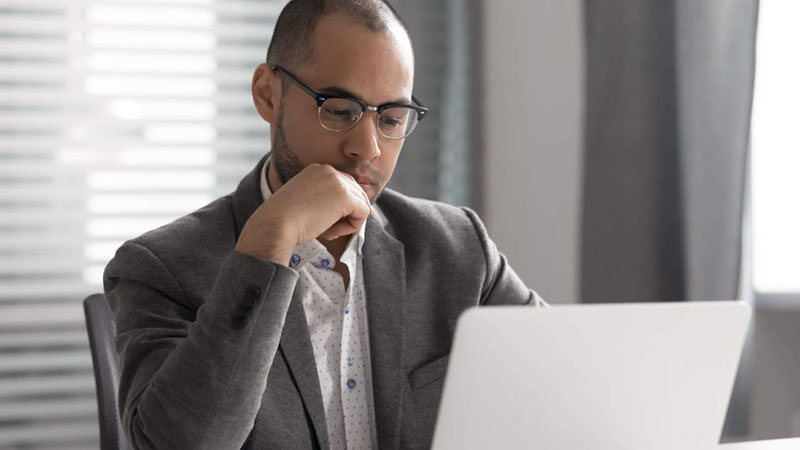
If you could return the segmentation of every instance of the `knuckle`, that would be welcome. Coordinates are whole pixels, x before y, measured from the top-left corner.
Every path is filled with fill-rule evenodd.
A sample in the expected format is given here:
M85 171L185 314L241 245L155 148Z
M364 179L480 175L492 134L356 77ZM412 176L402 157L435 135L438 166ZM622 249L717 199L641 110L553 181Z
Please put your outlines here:
M340 177L337 170L332 167L328 165L322 165L319 169L321 176L330 181L338 181Z
M341 177L336 177L335 188L339 194L345 194L349 192L348 187L345 180Z

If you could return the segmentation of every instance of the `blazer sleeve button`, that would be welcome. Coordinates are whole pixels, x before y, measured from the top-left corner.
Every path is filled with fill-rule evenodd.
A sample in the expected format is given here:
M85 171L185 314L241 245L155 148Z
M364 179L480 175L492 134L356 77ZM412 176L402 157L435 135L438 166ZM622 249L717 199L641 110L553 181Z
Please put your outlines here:
M248 322L248 318L247 315L241 314L237 314L233 316L231 326L235 329L242 329L246 326Z
M246 307L250 308L254 308L256 304L260 298L261 294L261 289L256 286L249 286L246 290L242 298L241 304Z

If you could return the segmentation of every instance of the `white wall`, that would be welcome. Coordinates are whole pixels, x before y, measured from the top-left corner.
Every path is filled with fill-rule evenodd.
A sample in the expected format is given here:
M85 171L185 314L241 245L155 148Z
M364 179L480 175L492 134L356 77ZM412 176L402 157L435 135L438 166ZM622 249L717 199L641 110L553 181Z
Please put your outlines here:
M526 283L552 303L575 302L578 296L579 205L581 183L584 61L582 4L581 0L486 0L482 3L484 39L483 46L484 118L485 122L483 168L483 217L494 240Z

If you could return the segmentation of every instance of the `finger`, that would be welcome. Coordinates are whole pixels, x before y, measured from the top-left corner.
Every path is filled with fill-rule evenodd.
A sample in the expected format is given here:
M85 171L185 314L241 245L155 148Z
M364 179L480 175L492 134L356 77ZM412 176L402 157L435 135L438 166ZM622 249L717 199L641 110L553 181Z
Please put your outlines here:
M348 189L355 202L358 202L353 206L359 207L361 214L357 214L359 217L363 215L368 216L372 209L370 201L368 196L362 187L358 184L354 182L354 185L348 185ZM354 208L354 213L360 212Z
M353 191L359 194L370 211L372 209L370 200L368 195L361 185L357 182L353 176L345 172L340 172L344 177L344 179L348 180L347 184L349 188L358 189Z
M323 239L332 240L342 236L352 234L358 231L363 221L352 221L348 218L342 218L333 225L330 228L320 235Z

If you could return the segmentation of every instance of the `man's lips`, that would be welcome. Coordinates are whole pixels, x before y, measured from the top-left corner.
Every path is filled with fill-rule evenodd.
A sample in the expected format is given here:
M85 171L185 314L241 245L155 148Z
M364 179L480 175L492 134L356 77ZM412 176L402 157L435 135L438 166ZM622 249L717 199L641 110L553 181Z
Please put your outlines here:
M363 187L368 187L374 185L375 183L373 179L367 176L361 176L353 174L349 174L355 179L357 183Z

